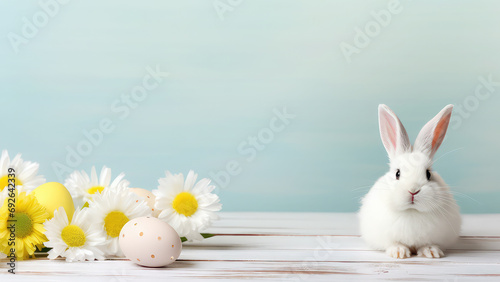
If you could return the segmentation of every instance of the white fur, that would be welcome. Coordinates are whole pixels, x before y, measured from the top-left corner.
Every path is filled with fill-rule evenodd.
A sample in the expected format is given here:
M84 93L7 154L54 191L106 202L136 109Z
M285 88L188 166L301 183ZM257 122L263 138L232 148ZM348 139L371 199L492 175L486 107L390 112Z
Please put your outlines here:
M461 222L459 208L452 195L449 188L440 176L432 170L432 157L442 141L446 132L447 122L443 132L443 125L450 116L452 107L448 106L424 127L425 131L419 134L420 142L433 139L433 134L439 134L433 148L415 149L404 142L410 142L399 137L407 135L397 130L404 130L403 126L393 132L381 132L382 138L395 133L399 140L397 146L401 146L405 149L391 148L387 149L390 156L390 170L378 180L362 200L362 205L359 213L361 236L373 249L385 250L388 255L398 258L409 257L410 252L429 257L439 257L444 256L442 250L451 246L459 237ZM387 106L381 105L378 111L389 111L393 114ZM399 180L395 179L397 169L401 170ZM431 179L427 179L426 172L429 168L431 172ZM393 124L401 124L395 114ZM419 192L414 197L413 204L411 193ZM390 130L395 127L380 126ZM438 124L442 120L439 127L430 123ZM385 122L386 116L379 122Z

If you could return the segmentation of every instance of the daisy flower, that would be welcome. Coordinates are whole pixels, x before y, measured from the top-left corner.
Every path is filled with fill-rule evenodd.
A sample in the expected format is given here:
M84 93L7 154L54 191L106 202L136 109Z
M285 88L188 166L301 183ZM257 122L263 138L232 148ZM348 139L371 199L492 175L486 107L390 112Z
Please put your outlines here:
M21 159L21 155L17 154L13 159L10 159L9 155L7 150L3 150L0 159L0 192L4 192L4 196L7 194L5 188L8 187L9 173L9 168L15 168L15 180L16 188L21 192L29 192L46 182L44 177L38 174L39 164Z
M55 259L60 256L65 257L67 262L80 261L88 260L92 261L96 259L101 260L105 259L103 251L101 249L105 243L106 237L103 229L92 223L92 219L88 217L88 213L87 209L79 210L75 211L71 223L68 222L68 218L63 206L54 212L54 217L43 224L46 230L45 234L48 240L45 244L46 247L52 248L48 253L48 259Z
M7 221L11 220L15 220L15 242L16 256L19 260L26 259L33 255L37 246L40 251L47 239L44 234L45 230L43 227L43 223L49 218L49 214L43 206L41 206L33 195L26 195L25 192L17 193L15 197L16 203L15 212L10 214L8 207L8 199L4 199L4 204L0 210L0 250L7 255L12 247L9 245L10 231L9 226L14 223Z
M137 195L132 192L125 186L120 186L106 189L101 193L95 195L94 200L89 203L90 218L100 226L105 231L107 238L105 246L105 253L109 255L124 256L119 246L118 237L123 226L129 221L138 217L151 216L151 210L144 200L140 199Z
M182 174L177 174L173 175L167 171L165 177L158 180L159 184L158 189L152 192L156 197L156 201L155 208L162 210L158 218L170 224L177 232L181 237L185 237L189 240L202 240L203 238L199 232L211 225L212 220L217 219L215 212L221 210L222 206L219 202L219 197L215 194L211 193L216 186L210 185L210 179L205 178L196 183L197 175L192 171L189 172L185 180Z
M96 194L101 193L108 188L113 188L121 186L128 186L129 182L123 179L125 175L124 173L119 174L111 183L111 169L103 166L99 178L94 165L91 170L90 176L84 171L75 171L69 175L65 181L64 186L68 189L74 200L75 206L79 207L86 207L92 201Z

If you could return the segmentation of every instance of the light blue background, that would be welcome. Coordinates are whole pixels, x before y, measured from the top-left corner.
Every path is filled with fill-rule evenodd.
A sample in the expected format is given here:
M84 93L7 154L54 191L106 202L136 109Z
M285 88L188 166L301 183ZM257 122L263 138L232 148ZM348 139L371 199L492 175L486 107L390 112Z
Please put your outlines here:
M17 55L7 37L10 32L22 35L23 17L30 19L41 8L37 1L0 1L0 101L3 113L0 146L12 155L20 151L26 159L41 163L41 172L50 181L60 181L52 167L54 162L65 163L66 146L75 147L84 137L82 131L96 128L102 119L110 117L115 127L77 168L89 170L92 165L111 167L115 176L123 170L133 186L154 189L166 170L185 173L192 168L203 177L223 169L231 159L241 163L241 174L232 177L229 186L217 189L226 211L319 211L352 212L358 209L359 199L387 169L387 158L378 134L377 105L385 102L399 115L413 140L422 126L447 104L463 105L472 99L481 75L500 82L499 1L401 1L402 10L348 63L339 46L342 41L353 45L356 27L362 28L373 19L370 12L386 9L388 1L244 1L220 18L211 1L70 1L26 44L21 44ZM437 155L435 167L452 188L463 211L470 213L500 212L499 159L500 87L496 86L490 97L480 101L458 127L449 129L447 138ZM142 82L147 66L157 66L171 75L123 120L111 108L113 102ZM297 116L250 162L237 149L240 144L266 127L274 116L273 110L283 108Z

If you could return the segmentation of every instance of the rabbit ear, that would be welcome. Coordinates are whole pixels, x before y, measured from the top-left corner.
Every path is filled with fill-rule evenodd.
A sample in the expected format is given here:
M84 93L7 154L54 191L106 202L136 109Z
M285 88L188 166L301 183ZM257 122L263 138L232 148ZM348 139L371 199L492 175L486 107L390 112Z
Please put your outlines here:
M450 120L452 112L453 107L454 106L450 104L445 107L432 119L424 126L418 135L414 146L415 150L418 150L426 154L431 158L432 158L442 143L444 139Z
M404 127L398 118L392 110L387 106L383 104L380 104L378 109L379 117L379 128L382 141L390 159L401 153L410 151L411 145L406 131Z

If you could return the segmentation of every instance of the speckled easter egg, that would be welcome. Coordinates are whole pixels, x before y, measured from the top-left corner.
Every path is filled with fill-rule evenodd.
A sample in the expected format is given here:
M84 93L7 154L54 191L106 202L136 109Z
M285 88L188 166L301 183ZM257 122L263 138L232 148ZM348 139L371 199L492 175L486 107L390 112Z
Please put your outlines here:
M173 263L180 255L182 248L181 239L175 230L167 223L153 217L142 217L131 220L123 226L119 236L119 243L122 251L128 259L137 264L142 266L153 267L162 267Z
M155 203L155 196L152 192L145 189L139 188L129 188L130 190L131 191L137 195L145 200L147 204L150 208L152 210L152 214L154 217L158 217L159 213L160 215L161 210L155 209L154 205Z

